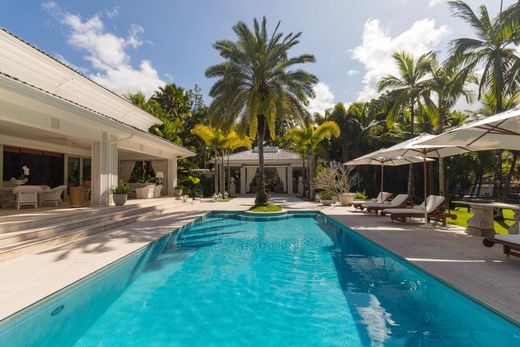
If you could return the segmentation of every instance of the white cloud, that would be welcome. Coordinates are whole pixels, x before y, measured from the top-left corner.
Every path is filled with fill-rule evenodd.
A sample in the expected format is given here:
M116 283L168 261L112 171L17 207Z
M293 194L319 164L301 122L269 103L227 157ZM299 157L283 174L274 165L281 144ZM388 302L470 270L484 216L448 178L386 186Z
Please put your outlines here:
M351 69L352 70L348 70L347 73L348 76L351 76L359 74L360 72L359 70L355 70Z
M119 12L119 6L115 6L112 10L109 10L105 11L106 16L109 18L113 18L118 16Z
M137 48L143 44L142 35L144 31L143 27L135 24L131 25L127 37L122 37L107 31L99 13L84 21L80 16L63 11L55 2L47 2L41 6L50 13L70 30L67 40L70 46L85 52L84 58L90 62L92 69L96 71L90 75L94 80L112 90L121 94L141 91L150 97L156 88L166 83L159 78L158 73L148 60L142 60L137 68L133 67L130 62L130 56L127 51L130 48ZM117 15L117 7L106 15L112 17Z
M363 78L363 89L359 94L358 100L368 100L378 96L377 87L377 83L385 74L397 74L397 69L391 55L397 51L408 51L416 56L435 49L442 37L448 34L449 30L447 26L436 26L435 20L431 19L425 19L417 21L407 30L392 38L387 29L382 28L378 19L370 19L365 23L362 38L362 44L352 50L352 57L362 63L365 67L366 72Z
M447 0L430 0L429 2L429 6L432 7L434 7L440 4L445 2Z
M318 82L314 87L315 97L309 100L309 104L308 104L307 109L311 114L316 113L324 114L325 110L331 108L335 105L334 100L334 95L327 84L323 82Z
M88 69L84 67L80 67L76 65L75 65L70 62L60 54L54 54L54 57L66 65L84 74L88 73Z

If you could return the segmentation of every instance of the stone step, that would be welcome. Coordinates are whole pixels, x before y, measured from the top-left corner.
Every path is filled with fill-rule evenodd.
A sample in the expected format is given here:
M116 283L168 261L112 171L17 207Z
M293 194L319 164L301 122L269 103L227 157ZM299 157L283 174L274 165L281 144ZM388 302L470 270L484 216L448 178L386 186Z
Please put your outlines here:
M98 218L96 223L88 225L78 225L74 228L67 228L59 232L43 233L42 236L28 239L13 243L0 246L0 261L23 255L40 251L67 243L72 241L76 241L92 235L110 230L128 224L163 213L167 211L173 210L183 204L180 200L159 205L131 209L131 213L127 213L113 218L104 218L101 220Z
M44 211L40 213L36 210L28 210L26 214L19 214L0 217L0 234L4 233L20 231L30 229L34 229L54 223L59 223L77 218L84 218L90 216L99 216L112 213L115 211L126 211L148 206L153 206L157 205L158 200L154 199L150 199L137 203L139 204L128 204L120 207L114 206L102 207L66 208Z

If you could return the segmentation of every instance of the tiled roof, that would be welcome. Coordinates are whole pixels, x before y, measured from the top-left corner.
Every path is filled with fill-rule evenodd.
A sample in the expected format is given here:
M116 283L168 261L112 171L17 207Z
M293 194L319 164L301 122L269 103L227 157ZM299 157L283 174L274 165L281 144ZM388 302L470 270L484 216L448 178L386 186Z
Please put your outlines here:
M284 160L300 160L301 156L297 153L288 150L282 149L275 147L264 147L264 161L277 160L277 161ZM232 161L258 161L258 153L256 147L255 149L238 152L230 155L229 158Z

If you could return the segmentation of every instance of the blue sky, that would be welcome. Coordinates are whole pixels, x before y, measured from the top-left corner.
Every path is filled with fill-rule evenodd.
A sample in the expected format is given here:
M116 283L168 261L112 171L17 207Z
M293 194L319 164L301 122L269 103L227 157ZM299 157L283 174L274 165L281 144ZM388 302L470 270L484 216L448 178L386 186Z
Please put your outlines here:
M316 87L317 97L310 104L310 111L321 111L337 102L348 103L376 96L375 83L382 75L395 72L390 56L393 51L405 49L417 54L430 50L440 50L445 53L448 42L454 38L471 35L470 29L459 19L450 16L450 9L443 0L319 0L281 0L157 1L31 1L3 0L0 6L0 26L84 72L97 81L122 94L142 90L149 96L158 85L171 81L188 89L197 83L206 95L213 81L204 77L206 67L221 61L211 44L219 39L234 39L231 27L240 19L250 24L254 17L266 16L272 28L280 19L282 32L303 32L300 44L292 54L309 53L316 55L317 63L305 67L317 75L321 82ZM469 4L475 8L485 2L491 13L498 13L500 0L470 0ZM515 0L504 0L506 7Z

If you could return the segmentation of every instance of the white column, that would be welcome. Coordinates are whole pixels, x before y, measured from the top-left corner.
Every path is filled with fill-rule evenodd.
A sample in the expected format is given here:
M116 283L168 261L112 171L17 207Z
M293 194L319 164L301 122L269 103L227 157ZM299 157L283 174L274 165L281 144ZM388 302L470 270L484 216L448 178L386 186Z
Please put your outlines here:
M99 141L92 142L92 177L91 200L91 204L94 206L105 206L109 204L110 200L111 189L118 185L118 158L116 137L103 132Z
M167 164L166 162L167 168L166 167L167 174L167 178L166 185L167 183L167 188L166 190L168 195L173 195L174 193L174 189L177 185L177 157L175 156L171 159L167 159Z
M243 196L246 192L246 170L247 168L243 166L240 169L240 191Z
M3 144L0 144L0 187L4 186L3 185L3 179L4 181L3 175L4 159L4 155Z
M289 194L293 194L293 170L292 166L289 165L287 168L287 193Z

